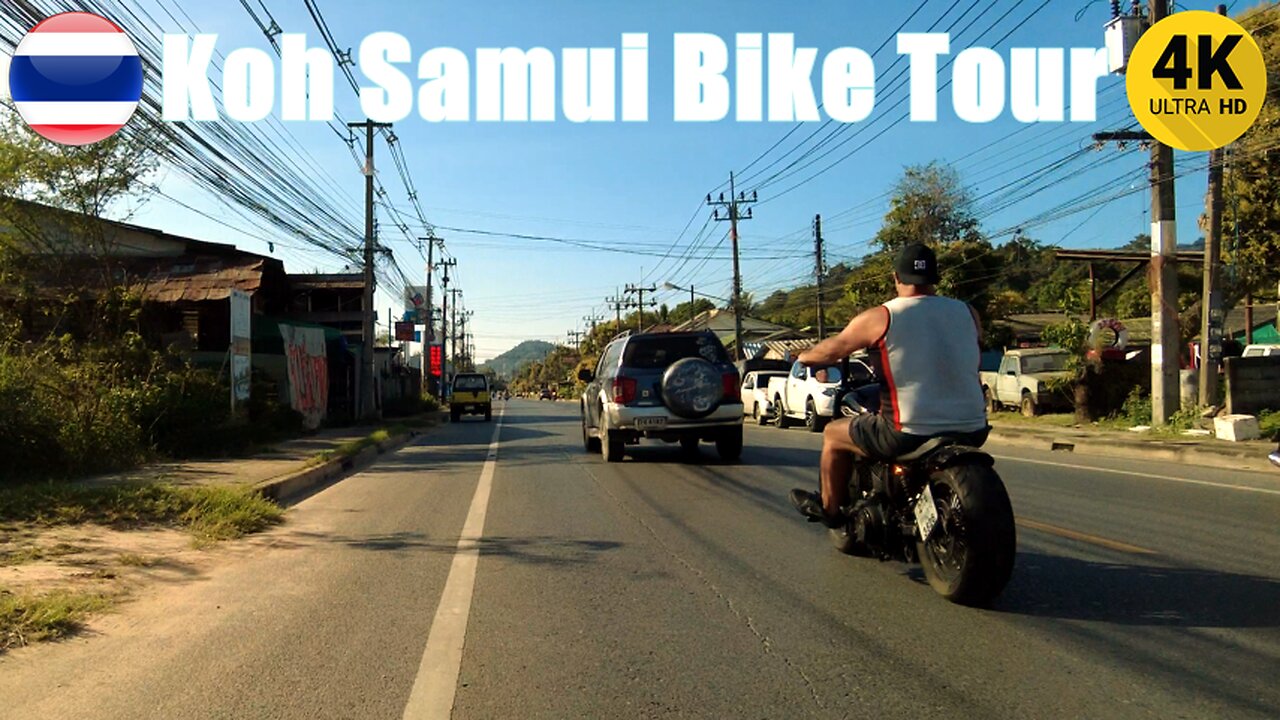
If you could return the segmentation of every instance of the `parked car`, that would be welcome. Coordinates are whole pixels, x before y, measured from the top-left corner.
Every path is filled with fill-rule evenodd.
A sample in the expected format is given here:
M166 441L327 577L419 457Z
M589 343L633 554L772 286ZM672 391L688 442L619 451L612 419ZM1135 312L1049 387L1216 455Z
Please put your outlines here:
M539 398L541 400L555 400L554 396L552 392L549 388L543 388L540 393Z
M767 391L771 406L771 418L777 427L785 428L797 422L803 422L807 428L814 432L820 432L835 413L835 399L842 376L840 367L836 365L815 368L804 365L797 361L786 376L770 378Z
M485 421L490 421L492 414L492 402L489 381L486 375L479 373L458 373L454 378L452 385L453 391L450 400L450 415L453 422L459 422L462 414L482 414Z
M1280 356L1280 345L1272 344L1252 344L1245 347L1241 356L1246 358L1251 357L1271 357Z
M638 445L642 438L679 444L688 452L695 452L702 441L714 442L719 456L728 462L739 459L743 445L743 410L738 373L718 338L711 332L633 334L615 339L605 348L595 370L583 368L578 378L587 385L580 402L583 446L587 452L601 452L608 463L622 460L627 445Z
M772 411L768 389L770 379L777 377L786 377L787 371L753 371L746 374L741 389L744 414L750 417L760 425L766 424Z
M1068 377L1067 366L1069 353L1059 348L1016 349L1006 352L997 372L979 372L981 380L988 413L994 413L1002 407L1018 408L1024 416L1032 417L1047 409L1068 409L1071 405L1071 397L1065 393L1055 393L1050 390L1053 381Z

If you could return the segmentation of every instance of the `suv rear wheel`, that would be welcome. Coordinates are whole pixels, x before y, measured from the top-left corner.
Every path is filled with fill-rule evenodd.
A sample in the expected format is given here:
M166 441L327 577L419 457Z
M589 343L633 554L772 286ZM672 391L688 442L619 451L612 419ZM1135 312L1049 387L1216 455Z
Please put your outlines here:
M726 431L715 440L717 453L724 462L734 462L741 458L744 443L743 436L743 428L740 426Z
M625 443L623 438L619 435L602 427L600 443L602 455L605 461L610 463L621 462L625 453Z

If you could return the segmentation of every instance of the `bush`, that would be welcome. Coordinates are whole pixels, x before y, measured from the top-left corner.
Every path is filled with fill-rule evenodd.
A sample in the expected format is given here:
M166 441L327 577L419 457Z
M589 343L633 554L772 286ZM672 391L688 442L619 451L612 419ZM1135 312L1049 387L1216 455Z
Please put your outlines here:
M157 455L177 458L228 455L299 433L302 427L301 415L267 396L265 389L255 392L248 410L249 422L231 416L228 385L212 370L192 367L180 358L144 348L137 337L126 334L124 339L109 346L77 346L64 339L0 356L0 482L36 478L64 478L126 469Z
M407 417L440 410L440 405L435 398L428 396L418 397L405 397L387 401L384 405L382 414L386 417Z

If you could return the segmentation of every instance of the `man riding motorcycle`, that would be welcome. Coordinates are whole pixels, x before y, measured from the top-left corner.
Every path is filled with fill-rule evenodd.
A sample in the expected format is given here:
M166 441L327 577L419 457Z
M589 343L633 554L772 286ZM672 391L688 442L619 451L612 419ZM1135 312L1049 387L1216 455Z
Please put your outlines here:
M927 245L916 243L903 247L894 260L894 278L898 297L853 318L840 334L822 341L798 357L799 362L811 366L829 366L857 351L869 348L879 354L883 386L881 412L836 419L825 427L820 471L821 494L801 489L791 490L791 501L806 518L833 528L844 524L840 509L848 504L848 484L856 458L887 462L918 448L931 437L944 434L959 438L966 446L981 447L989 431L979 375L981 323L977 312L965 302L935 295L939 274L936 255Z

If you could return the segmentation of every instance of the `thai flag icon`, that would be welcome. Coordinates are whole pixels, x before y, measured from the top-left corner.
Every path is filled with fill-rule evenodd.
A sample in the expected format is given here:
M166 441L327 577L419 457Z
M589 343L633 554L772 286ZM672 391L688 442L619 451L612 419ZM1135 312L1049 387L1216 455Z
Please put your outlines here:
M33 28L18 45L12 59L9 78L11 95L18 112L31 129L48 140L65 145L84 145L98 142L116 133L132 116L142 95L142 65L135 46L119 27L105 18L85 12L69 12L50 17Z

